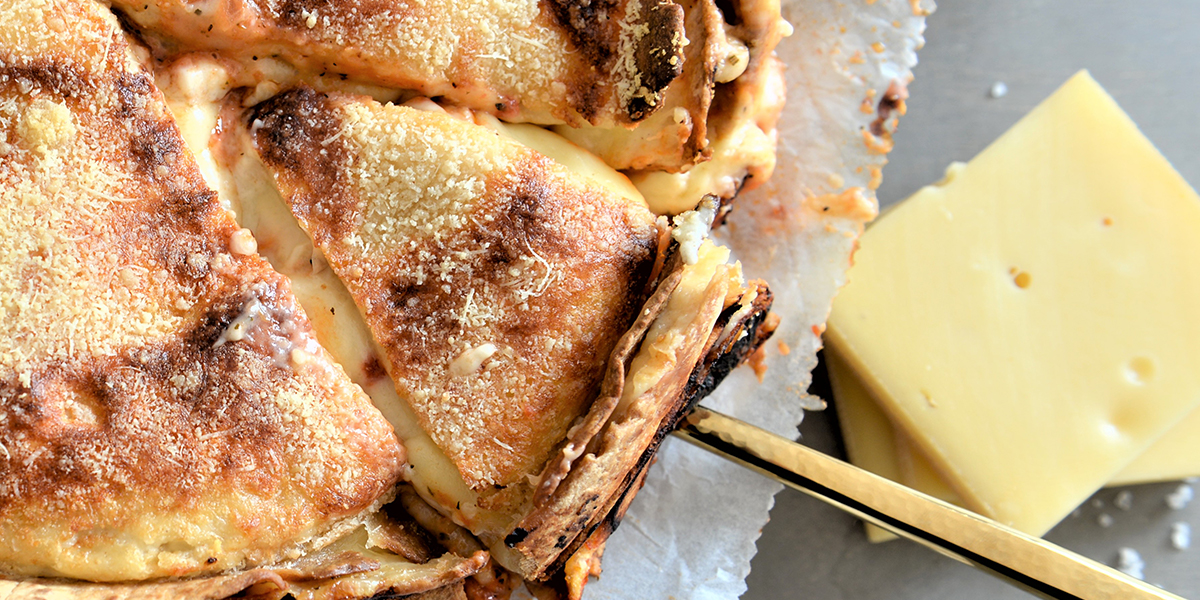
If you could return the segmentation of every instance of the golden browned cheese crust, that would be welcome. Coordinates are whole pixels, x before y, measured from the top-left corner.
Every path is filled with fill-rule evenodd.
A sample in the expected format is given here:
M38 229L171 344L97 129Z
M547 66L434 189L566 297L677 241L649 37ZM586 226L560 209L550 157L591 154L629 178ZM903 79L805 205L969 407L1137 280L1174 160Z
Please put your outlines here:
M248 120L259 152L295 214L347 286L390 362L389 371L428 433L476 491L493 493L502 487L526 496L534 477L595 396L607 356L636 314L658 254L659 229L645 207L614 195L527 148L492 131L442 113L379 104L364 98L325 95L300 87L254 108Z
M315 74L335 73L385 86L406 89L519 122L608 125L632 125L658 109L663 91L680 72L685 40L681 7L666 0L547 0L519 2L508 0L353 0L338 2L323 0L117 0L112 4L146 32L161 53L215 49L250 61L274 56Z
M113 16L97 2L31 1L0 4L0 541L0 569L10 574L63 576L113 581L217 572L280 560L354 524L354 517L389 494L400 473L404 453L387 423L316 342L285 281L257 256L203 181L148 73L136 62Z

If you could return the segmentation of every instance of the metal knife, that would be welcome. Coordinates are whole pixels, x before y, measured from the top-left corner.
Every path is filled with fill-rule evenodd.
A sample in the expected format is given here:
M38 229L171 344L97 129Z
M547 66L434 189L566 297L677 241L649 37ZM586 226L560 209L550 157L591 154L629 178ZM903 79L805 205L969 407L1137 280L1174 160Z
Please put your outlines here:
M1000 577L1039 596L1052 599L1123 600L1173 599L1181 600L1178 596L1043 540L1015 530L987 518L936 499L752 425L699 406L683 420L675 434L692 443L936 551Z

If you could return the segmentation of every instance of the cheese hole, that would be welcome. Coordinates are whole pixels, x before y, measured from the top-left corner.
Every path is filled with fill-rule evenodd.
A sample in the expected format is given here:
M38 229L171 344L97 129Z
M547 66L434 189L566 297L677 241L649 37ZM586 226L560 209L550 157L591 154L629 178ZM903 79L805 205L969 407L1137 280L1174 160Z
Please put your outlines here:
M1101 220L1101 224L1106 227L1112 226L1114 224L1114 220L1110 217L1105 217Z
M1144 385L1152 380L1155 374L1155 366L1153 361L1146 357L1133 357L1126 365L1124 369L1126 379L1136 385Z
M1028 273L1020 270L1014 267L1009 269L1009 273L1012 277L1015 284L1018 288L1024 289L1028 288L1031 283L1031 275Z

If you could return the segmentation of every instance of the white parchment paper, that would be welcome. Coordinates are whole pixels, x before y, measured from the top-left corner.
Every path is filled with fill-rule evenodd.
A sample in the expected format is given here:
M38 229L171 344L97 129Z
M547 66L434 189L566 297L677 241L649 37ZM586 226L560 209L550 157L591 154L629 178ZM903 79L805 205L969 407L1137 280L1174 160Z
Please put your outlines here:
M850 254L868 212L838 210L847 197L860 197L870 208L875 202L871 181L885 162L886 139L867 140L863 133L877 117L873 108L892 81L908 83L922 39L924 15L934 8L930 0L784 0L783 14L796 29L777 51L787 64L788 102L781 120L777 170L768 184L739 198L727 227L718 234L742 262L748 277L766 278L775 294L774 309L784 320L768 346L767 375L760 385L749 368L737 369L704 404L794 439L806 403L815 402L804 397L833 295L843 282ZM625 520L609 541L604 558L605 575L587 586L586 599L733 599L743 594L751 558L779 485L681 441L668 438ZM842 203L825 201L839 195ZM778 342L791 349L785 355Z

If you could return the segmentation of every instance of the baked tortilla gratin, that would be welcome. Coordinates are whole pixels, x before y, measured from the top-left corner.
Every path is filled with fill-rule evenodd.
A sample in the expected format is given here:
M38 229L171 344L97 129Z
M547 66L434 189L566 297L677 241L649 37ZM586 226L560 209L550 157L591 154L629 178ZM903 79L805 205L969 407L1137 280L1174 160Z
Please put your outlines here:
M573 2L352 2L182 1L0 0L0 363L0 571L0 590L13 597L367 598L383 594L429 598L504 598L522 579L540 594L577 598L640 484L660 442L683 415L772 334L771 291L760 281L744 282L739 265L706 234L739 189L770 173L782 85L773 47L789 28L770 2L653 1Z

